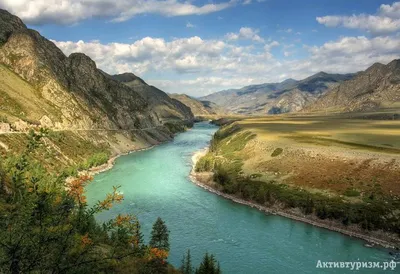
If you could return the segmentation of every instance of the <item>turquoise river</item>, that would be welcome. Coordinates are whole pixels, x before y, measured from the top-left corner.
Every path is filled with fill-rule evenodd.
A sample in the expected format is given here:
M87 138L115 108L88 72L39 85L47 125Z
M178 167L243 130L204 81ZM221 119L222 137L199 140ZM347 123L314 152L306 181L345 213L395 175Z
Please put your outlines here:
M387 249L367 248L364 241L345 236L344 235L278 216L265 214L255 209L238 204L208 192L192 183L188 176L192 167L191 158L193 153L207 146L217 128L207 123L198 123L190 130L176 136L173 141L145 151L137 152L118 158L112 169L95 176L94 182L87 186L86 191L89 204L103 199L113 186L120 185L125 198L123 202L97 216L98 221L105 221L121 213L130 213L138 215L146 240L148 240L152 225L158 216L162 217L170 231L171 250L169 260L174 266L179 267L183 255L187 249L191 250L194 262L197 266L206 251L213 253L220 262L223 273L339 273L348 272L343 269L324 269L316 268L318 260L325 261L364 261L383 262L391 259ZM364 269L360 271L347 271L363 273L381 273L382 269ZM397 270L387 272L396 272L400 270L400 264Z

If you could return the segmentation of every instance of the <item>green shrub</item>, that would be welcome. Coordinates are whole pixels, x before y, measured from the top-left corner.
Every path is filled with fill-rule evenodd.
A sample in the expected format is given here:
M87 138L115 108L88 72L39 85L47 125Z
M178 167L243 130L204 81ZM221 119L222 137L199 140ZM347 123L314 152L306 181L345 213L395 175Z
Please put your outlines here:
M168 129L171 133L175 133L184 132L186 129L185 125L181 123L175 123L167 122L169 123L165 123L164 126L168 128Z
M89 169L93 167L99 166L104 164L107 163L107 162L109 158L109 154L104 152L102 152L94 154L87 159L81 166L82 169Z
M283 149L281 148L276 148L271 155L271 157L276 157L280 155L283 151Z
M352 197L356 197L360 196L360 192L354 189L350 188L348 188L344 193L345 196Z
M214 159L212 155L208 153L206 155L200 158L196 164L195 171L198 172L212 171L212 170L214 166Z

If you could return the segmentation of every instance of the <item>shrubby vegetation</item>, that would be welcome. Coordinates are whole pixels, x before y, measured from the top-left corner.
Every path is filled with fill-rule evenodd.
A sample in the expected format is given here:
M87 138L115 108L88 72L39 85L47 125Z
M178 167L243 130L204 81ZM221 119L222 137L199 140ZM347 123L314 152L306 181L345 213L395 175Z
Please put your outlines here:
M191 254L189 249L186 254L186 255L183 256L182 263L180 269L181 273L186 274L220 274L221 272L219 264L216 260L214 256L214 255L206 253L203 258L203 259L198 268L195 269L192 265Z
M166 126L170 132L176 134L174 133L184 132L187 128L192 126L192 124L189 124L185 125L184 123L172 122L168 122L164 124L165 128Z
M211 171L214 166L214 156L209 153L206 154L206 155L200 158L196 164L195 170L198 172Z
M106 163L107 163L108 160L110 155L108 155L110 154L105 152L102 152L91 155L86 161L85 161L81 167L82 169L86 170L93 167L102 165Z
M254 137L250 134L242 131L234 124L223 128L216 132L211 142L210 152L204 157L200 159L196 165L196 171L214 171L213 179L217 184L218 189L226 193L232 194L244 199L253 201L266 206L278 205L287 208L300 208L304 214L313 214L317 216L321 219L334 219L340 221L345 225L356 224L367 230L375 230L380 229L400 234L400 217L395 213L400 207L400 201L390 197L381 195L376 193L364 196L362 200L350 202L339 196L329 197L325 195L317 193L311 193L301 188L278 183L274 181L267 182L259 180L259 176L248 176L242 173L242 157L238 154L244 148L247 141ZM360 194L356 189L348 189L344 194L350 197L360 196ZM272 155L277 156L276 149Z
M96 223L94 215L102 211L108 210L116 203L120 203L123 199L116 186L102 201L97 202L92 208L87 205L84 193L84 187L90 182L91 178L87 176L81 176L65 184L65 174L49 173L40 163L35 152L43 147L42 138L48 133L43 130L39 132L30 132L26 147L21 154L11 155L0 160L0 273L180 273L168 264L169 242L168 230L164 222L159 218L154 224L151 239L149 245L144 243L139 221L134 214L120 214L115 218L103 224ZM94 164L104 159L103 155L99 155L90 162Z
M0 123L9 123L9 121L7 117L3 115L0 115Z
M280 155L283 151L283 149L281 148L276 148L271 155L271 157L276 157Z

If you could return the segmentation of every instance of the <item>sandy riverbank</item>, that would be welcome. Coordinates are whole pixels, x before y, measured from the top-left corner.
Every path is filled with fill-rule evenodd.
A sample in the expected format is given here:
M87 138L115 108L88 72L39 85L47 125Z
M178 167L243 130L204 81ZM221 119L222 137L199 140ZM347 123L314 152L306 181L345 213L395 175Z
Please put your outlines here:
M199 173L195 172L195 166L198 160L207 153L208 149L206 148L193 154L192 159L193 166L190 175L190 180L198 186L210 192L240 204L255 208L268 214L278 215L284 217L310 224L318 227L327 229L341 233L345 235L365 240L369 243L368 246L377 245L387 248L400 248L400 239L396 235L387 233L380 231L364 231L356 226L345 226L337 221L329 220L322 220L313 215L303 215L300 210L292 209L288 210L276 207L266 207L222 192L215 188L215 184L212 180L212 173L206 172Z

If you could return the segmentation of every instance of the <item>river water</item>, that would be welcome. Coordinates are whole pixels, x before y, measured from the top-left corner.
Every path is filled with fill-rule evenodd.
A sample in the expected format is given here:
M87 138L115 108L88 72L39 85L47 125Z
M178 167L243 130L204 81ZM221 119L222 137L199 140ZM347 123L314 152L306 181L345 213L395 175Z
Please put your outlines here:
M364 241L356 239L310 225L273 215L267 215L255 209L240 205L210 193L193 184L188 177L191 169L191 157L193 153L207 146L217 127L204 123L198 123L189 131L178 135L172 142L161 145L150 150L138 152L118 158L113 169L95 176L94 182L87 186L86 191L89 204L104 199L105 195L112 190L112 186L120 185L125 198L123 203L115 206L109 211L101 213L96 217L100 221L105 221L121 213L129 213L137 215L141 223L145 239L148 241L152 225L158 216L165 221L170 231L171 250L169 261L178 268L183 254L190 248L195 265L199 263L203 254L207 251L214 254L220 262L223 273L344 273L344 269L322 269L316 268L318 260L325 261L387 261L391 259L386 249L367 248ZM380 273L381 269L365 270L360 273ZM394 272L400 270L400 266Z

